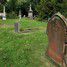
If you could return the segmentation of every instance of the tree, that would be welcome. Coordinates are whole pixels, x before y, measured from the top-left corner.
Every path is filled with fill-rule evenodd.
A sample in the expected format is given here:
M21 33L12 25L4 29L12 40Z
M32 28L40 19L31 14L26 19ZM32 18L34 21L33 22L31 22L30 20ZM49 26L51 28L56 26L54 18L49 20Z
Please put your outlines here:
M2 4L4 4L8 1L6 0L0 0L1 5Z
M40 0L7 0L6 5L6 12L9 13L14 13L18 15L20 9L22 13L22 15L26 15L27 16L30 4L32 5L32 8L35 15L36 13L36 12L35 8L37 4L38 4ZM4 0L4 1L5 1L6 0Z
M59 11L60 12L64 15L66 16L67 14L67 0L40 0L40 3L38 4L36 9L39 15L39 17L43 19L51 17L53 14Z
M3 12L3 7L6 6L7 0L0 0L0 12Z

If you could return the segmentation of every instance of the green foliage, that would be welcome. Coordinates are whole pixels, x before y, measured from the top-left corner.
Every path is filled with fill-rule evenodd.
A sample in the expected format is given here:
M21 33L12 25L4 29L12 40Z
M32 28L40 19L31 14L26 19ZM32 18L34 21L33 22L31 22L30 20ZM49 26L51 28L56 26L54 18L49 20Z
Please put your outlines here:
M14 12L18 15L19 14L19 10L21 10L22 14L22 16L25 15L27 16L28 14L28 12L30 4L31 3L34 14L36 14L37 13L35 9L36 5L38 4L39 0L35 1L37 0L1 0L4 2L1 4L0 8L1 10L0 11L2 11L3 8L1 6L4 5L6 6L6 13L10 13Z
M1 26L0 31L0 67L6 67L4 66L9 67L51 67L49 66L53 67L55 66L51 63L49 61L45 56L46 48L47 48L48 40L47 36L45 32L47 25L47 23L42 22L34 20L31 20L27 18L23 18L20 23L21 23L21 27L25 29L25 28L28 29L28 28L33 29L31 28L36 28L36 27L40 29L40 30L35 31L32 33L25 34L23 33L15 33L12 31L15 29L11 30L10 28L12 27L10 26L9 25L10 24L14 25L14 23L18 20L11 19L13 20L8 20L4 21L0 20L0 22L4 24L5 25L7 25L5 28ZM8 26L10 27L8 28Z
M16 13L14 12L9 12L11 13L7 13L6 17L8 18L6 19L17 19L18 17Z
M9 0L6 5L6 12L9 13L13 11L18 14L16 15L18 15L20 9L22 13L22 14L27 16L28 14L28 12L30 4L32 5L32 8L35 15L37 13L35 9L36 6L39 2L39 0L35 1L37 0Z
M16 0L9 0L6 5L6 10L7 12L11 12L16 10Z
M29 6L31 3L34 15L38 15L39 20L46 19L50 18L53 14L57 12L61 12L63 15L67 17L67 0L3 0L3 2L0 7L0 11L2 11L2 6L5 5L6 7L6 13L7 13L10 15L12 14L10 14L9 13L15 12L16 16L17 15L19 14L19 10L21 10L22 14L22 16L25 15L27 16L28 14ZM9 16L9 18L10 18L10 17Z
M2 4L4 4L8 1L6 0L0 0L1 5Z
M64 15L66 16L67 14L67 8L66 10L67 6L67 0L40 0L40 2L37 6L36 10L38 11L39 15L39 17L43 19L51 17L54 13L59 12L60 12Z
M3 12L3 5L0 4L0 12Z

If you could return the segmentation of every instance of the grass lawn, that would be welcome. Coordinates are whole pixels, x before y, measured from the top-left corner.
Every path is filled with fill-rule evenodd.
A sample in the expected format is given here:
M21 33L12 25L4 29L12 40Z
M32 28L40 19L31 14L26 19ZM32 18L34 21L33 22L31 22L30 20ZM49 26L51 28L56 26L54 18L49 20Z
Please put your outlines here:
M14 30L14 23L19 21L16 19L9 20L11 19L9 19L5 21L0 20L0 67L56 67L53 65L54 64L50 62L49 59L46 58L45 54L48 44L48 38L46 34L46 32L47 22L42 22L34 20L31 20L27 18L23 18L20 22L20 29L23 30L19 33L15 33ZM32 31L28 32L21 32L27 30L29 29Z

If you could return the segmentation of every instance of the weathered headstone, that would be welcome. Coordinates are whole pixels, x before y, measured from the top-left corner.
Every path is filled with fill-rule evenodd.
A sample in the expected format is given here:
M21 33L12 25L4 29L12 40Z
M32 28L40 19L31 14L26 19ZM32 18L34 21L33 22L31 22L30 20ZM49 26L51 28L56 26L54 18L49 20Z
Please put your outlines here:
M51 17L51 19L49 20L49 22L48 22L48 26L47 26L47 34L48 34L49 46L47 51L47 54L57 64L61 66L64 67L64 66L62 66L63 64L62 63L65 63L65 65L67 65L67 21L66 21L66 18L63 15L61 15L61 13L58 12L58 13L57 13ZM65 66L66 67L66 66Z
M28 17L31 19L33 19L33 11L31 7L31 3L30 6L28 14Z
M19 32L19 23L18 22L14 24L15 30L15 32Z

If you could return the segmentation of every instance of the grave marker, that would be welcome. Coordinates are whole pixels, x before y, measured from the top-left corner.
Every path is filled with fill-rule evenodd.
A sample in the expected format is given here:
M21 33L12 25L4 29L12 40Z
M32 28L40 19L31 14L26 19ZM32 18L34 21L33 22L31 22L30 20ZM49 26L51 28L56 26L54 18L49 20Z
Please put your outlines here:
M21 14L21 10L19 10L19 21L22 17Z
M2 19L5 20L6 20L6 17L5 6L3 6L3 14Z
M31 7L31 3L30 6L28 14L28 17L31 19L33 19L33 11Z
M3 13L0 13L0 15L2 18L2 20L6 20L6 17L5 6L3 6Z
M19 32L19 23L18 22L14 24L15 30L15 32Z
M49 22L48 22L48 26L47 26L47 34L48 34L48 39L49 39L49 46L48 46L47 54L54 62L61 66L63 65L63 67L65 66L66 67L65 65L67 65L67 60L64 60L64 59L67 59L67 21L66 21L66 18L62 15L59 12L52 16L51 19L49 20ZM63 58L65 58L63 59ZM66 64L64 65L64 64ZM63 63L63 64L62 64Z

